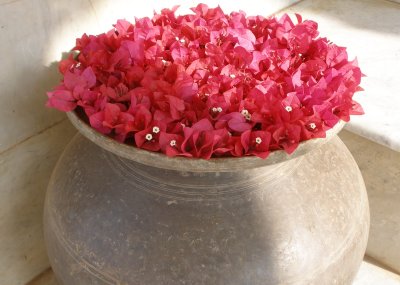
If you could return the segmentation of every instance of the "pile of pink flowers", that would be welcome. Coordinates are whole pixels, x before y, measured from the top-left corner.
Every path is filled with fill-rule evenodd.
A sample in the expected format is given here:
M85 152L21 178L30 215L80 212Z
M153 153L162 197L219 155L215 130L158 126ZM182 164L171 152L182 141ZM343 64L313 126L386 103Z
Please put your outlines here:
M362 74L355 60L349 62L346 50L318 36L317 23L308 20L304 21L296 14L297 25L286 14L280 18L256 16L248 17L242 12L233 12L227 16L219 7L213 9L201 4L192 9L194 14L175 16L176 8L163 10L151 18L136 19L135 25L120 19L110 32L94 36L85 34L76 42L76 46L68 59L61 61L59 68L64 80L48 96L47 105L66 112L79 108L83 109L92 128L121 142L132 144L139 148L164 153L169 156L184 156L208 159L212 157L255 155L265 159L271 151L282 149L291 154L301 141L321 137L340 120L349 121L349 115L364 113L359 104L352 100L353 94L358 90Z

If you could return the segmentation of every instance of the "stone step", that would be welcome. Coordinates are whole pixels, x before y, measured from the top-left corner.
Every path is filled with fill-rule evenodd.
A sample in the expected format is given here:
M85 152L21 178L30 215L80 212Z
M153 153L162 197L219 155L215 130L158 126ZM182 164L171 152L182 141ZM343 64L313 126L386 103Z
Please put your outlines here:
M366 91L355 94L355 98L363 107L366 115L360 116L353 116L346 129L375 142L386 146L396 151L400 151L400 87L398 77L398 69L400 65L400 4L384 0L333 0L329 1L321 0L304 0L299 3L288 8L282 12L300 13L304 19L313 19L319 23L320 36L324 36L339 45L348 47L349 55L353 58L356 54L363 73L367 75L362 81L361 85Z
M400 153L366 139L348 131L342 131L339 135L351 152L357 163L362 173L367 189L370 207L370 215L371 217L369 239L367 249L367 254L382 263L400 273L400 206Z
M368 262L364 261L361 266L353 285L400 285L400 276L390 272ZM26 285L61 285L56 279L52 270L49 268Z
M353 285L400 285L400 276L389 271L383 269L379 267L368 262L364 261L362 264L354 282Z

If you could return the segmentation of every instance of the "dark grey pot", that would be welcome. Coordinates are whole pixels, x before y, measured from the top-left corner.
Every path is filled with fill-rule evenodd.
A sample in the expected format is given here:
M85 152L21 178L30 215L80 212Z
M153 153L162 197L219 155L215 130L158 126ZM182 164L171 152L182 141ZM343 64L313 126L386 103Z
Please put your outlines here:
M171 158L120 144L97 133L78 118L75 113L69 113L70 119L83 135L77 135L65 150L54 171L47 192L44 218L46 243L51 264L58 279L63 285L116 284L172 285L179 284L235 285L296 284L351 284L358 270L366 248L369 225L369 209L364 183L358 167L348 150L336 135L342 124L330 131L327 138L304 142L291 157L280 151L274 153L266 160L253 157L204 160L181 158Z

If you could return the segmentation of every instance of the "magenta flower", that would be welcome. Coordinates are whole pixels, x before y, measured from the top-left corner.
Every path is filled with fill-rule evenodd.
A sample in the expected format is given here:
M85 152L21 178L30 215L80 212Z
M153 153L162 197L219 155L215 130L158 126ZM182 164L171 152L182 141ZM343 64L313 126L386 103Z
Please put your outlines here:
M113 29L97 36L85 34L76 41L76 45L68 58L60 62L59 70L63 75L63 80L48 96L47 106L67 112L79 108L83 110L94 129L121 142L129 142L140 148L164 153L168 156L182 156L208 159L213 157L254 155L265 159L271 151L282 149L291 154L303 140L325 137L327 131L341 120L348 121L351 115L363 114L361 106L352 99L355 92L363 90L359 85L363 75L355 60L349 62L346 49L318 36L317 23L309 20L303 21L300 15L296 15L296 24L287 14L279 18L265 18L261 16L247 16L242 12L224 13L220 7L210 8L203 3L192 9L193 14L175 16L176 7L163 10L152 17L136 19L135 24L119 19Z

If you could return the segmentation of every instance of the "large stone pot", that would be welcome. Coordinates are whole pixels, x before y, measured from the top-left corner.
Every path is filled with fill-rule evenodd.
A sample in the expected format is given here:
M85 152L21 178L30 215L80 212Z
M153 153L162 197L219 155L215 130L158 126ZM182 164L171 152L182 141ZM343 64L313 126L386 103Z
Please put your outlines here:
M366 247L369 225L369 209L364 183L358 167L348 150L336 135L342 124L329 131L327 138L303 142L291 157L281 151L273 152L266 161L255 157L216 159L210 161L182 158L171 158L120 144L94 131L73 112L68 117L81 133L74 138L61 157L54 171L47 192L44 221L46 243L51 264L58 279L63 285L118 284L165 285L188 284L222 285L309 284L351 284L362 260Z

